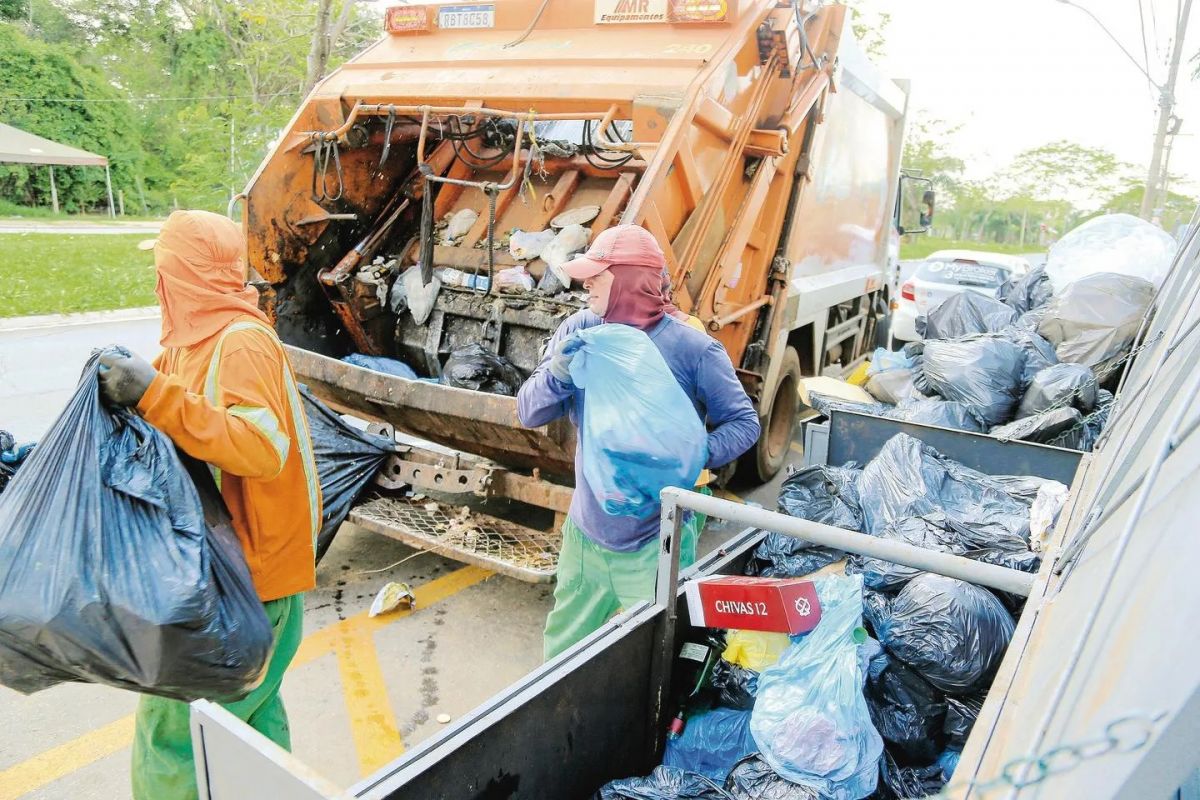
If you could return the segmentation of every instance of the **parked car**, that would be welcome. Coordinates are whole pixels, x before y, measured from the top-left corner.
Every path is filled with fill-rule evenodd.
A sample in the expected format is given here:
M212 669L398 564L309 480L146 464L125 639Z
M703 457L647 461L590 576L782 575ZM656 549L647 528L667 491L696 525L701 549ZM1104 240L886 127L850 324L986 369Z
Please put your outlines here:
M891 331L895 339L905 341L919 340L915 325L917 317L923 315L954 294L969 291L995 298L998 289L1008 280L1018 278L1030 271L1031 265L1026 259L1017 256L979 251L959 250L942 250L931 254L918 265L913 275L901 285L897 304L892 316Z

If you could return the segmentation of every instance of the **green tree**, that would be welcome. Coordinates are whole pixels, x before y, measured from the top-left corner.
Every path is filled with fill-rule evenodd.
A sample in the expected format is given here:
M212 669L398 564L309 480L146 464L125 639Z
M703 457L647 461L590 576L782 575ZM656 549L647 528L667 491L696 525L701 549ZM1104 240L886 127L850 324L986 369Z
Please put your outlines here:
M131 188L143 165L144 153L127 105L97 71L83 66L60 49L31 39L12 24L0 22L0 74L6 76L0 98L0 120L28 132L106 156L109 160L115 188ZM106 202L104 172L94 167L58 167L55 172L61 203L66 210L75 211L100 206ZM45 167L10 165L0 167L0 195L24 204L48 206L50 194L48 171Z

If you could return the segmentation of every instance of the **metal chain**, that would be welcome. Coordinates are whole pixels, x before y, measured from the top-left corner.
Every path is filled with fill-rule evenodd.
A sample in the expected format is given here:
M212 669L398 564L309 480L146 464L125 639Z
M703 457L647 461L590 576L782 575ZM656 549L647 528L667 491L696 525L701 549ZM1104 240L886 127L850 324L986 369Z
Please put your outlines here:
M1021 789L1041 783L1050 777L1072 771L1088 761L1098 759L1113 753L1132 753L1144 747L1154 738L1158 724L1167 716L1166 711L1151 715L1131 714L1110 721L1105 727L1102 735L1070 744L1060 744L1036 756L1017 757L1004 764L999 774L989 780L978 780L957 784L951 783L935 794L927 796L927 800L960 800L972 791L983 797L998 789Z
M1130 361L1140 353L1157 343L1164 334L1160 331L1141 345L1132 349L1128 353L1096 372L1096 385L1102 383L1107 377ZM1041 443L1051 445L1065 441L1078 430L1086 428L1088 422L1103 414L1111 413L1111 406L1107 409L1098 409L1085 416L1081 420L1052 438ZM1034 416L1039 417L1073 404L1074 400L1082 395L1084 388L1080 387ZM1018 438L1011 434L995 436L1002 441L1011 441Z

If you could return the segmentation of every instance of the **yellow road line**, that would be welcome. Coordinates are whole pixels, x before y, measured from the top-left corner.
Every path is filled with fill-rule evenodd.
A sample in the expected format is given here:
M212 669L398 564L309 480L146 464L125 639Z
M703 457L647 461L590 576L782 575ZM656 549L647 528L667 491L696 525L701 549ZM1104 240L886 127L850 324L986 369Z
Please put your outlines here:
M134 716L128 715L19 763L0 772L0 800L14 800L131 745L133 737ZM370 634L413 613L407 610L371 619L364 611L306 636L291 667L302 666L336 650L339 639L348 631ZM488 578L493 573L474 566L467 566L415 588L418 610L430 606ZM360 765L364 755L360 749ZM353 720L353 709L348 705Z
M372 632L357 626L345 630L336 647L337 659L346 707L360 767L360 774L364 777L399 756L405 749L389 699Z
M803 455L804 451L802 446L794 441L790 443L790 449L798 454Z
M0 799L12 800L33 791L66 774L117 752L132 742L134 727L134 715L128 715L33 757L0 772Z

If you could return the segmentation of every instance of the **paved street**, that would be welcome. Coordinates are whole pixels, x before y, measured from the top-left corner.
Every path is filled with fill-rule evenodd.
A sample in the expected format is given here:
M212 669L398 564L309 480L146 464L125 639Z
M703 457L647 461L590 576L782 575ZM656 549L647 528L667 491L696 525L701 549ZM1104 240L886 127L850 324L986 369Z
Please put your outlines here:
M541 663L541 628L552 601L552 586L531 585L428 554L415 555L412 548L346 524L318 570L318 588L306 597L306 640L283 686L297 755L336 784L349 785L440 729L439 713L457 718ZM68 685L25 697L0 687L0 800L122 800L129 796L127 775L135 695L91 685ZM158 319L145 311L111 315L82 315L67 319L0 321L0 425L25 439L37 439L51 424L74 389L80 369L94 346L120 342L149 358L157 352ZM368 620L366 611L376 592L388 581L409 581L418 597L417 610ZM703 553L716 547L735 531L712 522L700 541ZM743 492L746 499L773 508L780 475L775 484Z

